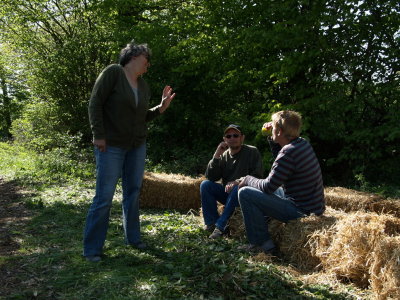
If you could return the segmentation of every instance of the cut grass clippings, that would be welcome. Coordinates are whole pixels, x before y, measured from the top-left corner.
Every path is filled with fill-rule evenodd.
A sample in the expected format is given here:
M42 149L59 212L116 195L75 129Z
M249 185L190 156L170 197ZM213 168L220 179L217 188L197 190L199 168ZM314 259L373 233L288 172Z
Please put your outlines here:
M20 248L11 255L1 258L1 268L9 270L11 275L16 277L14 281L15 285L6 287L7 294L1 292L0 297L7 299L193 299L356 299L351 290L338 292L332 291L329 286L317 285L307 285L298 280L283 268L272 261L254 259L248 254L239 252L235 249L241 244L240 240L227 238L219 241L210 241L202 230L199 217L192 212L186 214L170 210L142 210L141 222L144 240L150 245L150 249L143 252L124 246L120 204L118 200L114 201L105 249L106 258L100 263L88 263L82 257L82 234L87 210L91 200L89 190L78 186L58 187L45 189L33 198L24 197L23 201L33 212L33 216L20 231L17 237ZM121 198L119 190L115 199ZM18 267L16 272L11 271Z
M82 256L82 236L86 214L94 194L94 162L75 162L57 152L40 155L9 143L0 143L0 204L8 208L0 207L1 233L9 242L0 255L0 299L367 299L371 296L368 291L360 290L353 285L329 280L321 280L321 274L305 276L289 263L261 255L254 257L237 251L237 247L247 241L242 237L232 237L214 241L207 238L207 233L201 230L202 223L198 210L182 210L185 203L177 202L172 195L166 203L180 207L179 212L168 208L141 209L142 238L150 245L150 249L142 252L124 245L121 221L121 191L118 187L110 218L110 225L105 246L105 259L99 263L88 263ZM398 273L398 269L384 270L382 262L374 266L374 275L381 279L376 284L386 281L384 272ZM179 191L179 195L193 198L192 182ZM164 177L166 183L175 184L177 174ZM384 293L392 294L391 287L378 287ZM15 189L15 193L1 193L1 189L9 191L11 184ZM387 259L396 259L396 249ZM147 198L149 206L156 205L151 199ZM388 241L381 247L387 247L392 242ZM23 185L24 193L17 192Z

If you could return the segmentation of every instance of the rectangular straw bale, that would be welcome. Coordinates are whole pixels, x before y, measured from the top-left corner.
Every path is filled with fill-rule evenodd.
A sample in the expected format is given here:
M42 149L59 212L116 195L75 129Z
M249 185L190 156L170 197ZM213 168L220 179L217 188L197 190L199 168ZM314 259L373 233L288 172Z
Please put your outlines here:
M324 235L326 237L332 237L334 234L333 228L337 221L343 217L343 212L328 207L322 216L317 216L313 215L295 220L291 221L286 224L273 220L269 226L272 239L273 239L286 259L292 263L298 268L303 271L312 271L318 269L321 262L319 257L315 254L314 247L325 247L327 246L317 240L320 235Z
M399 267L400 262L399 251L400 219L390 215L380 215L369 212L358 212L346 213L328 206L323 216L311 216L291 221L286 224L275 220L269 221L269 230L272 238L279 247L285 259L296 266L299 270L308 272L318 270L326 274L334 275L339 280L351 281L359 288L367 288L370 282L375 285L374 289L394 296L388 299L398 299ZM247 238L240 208L236 208L235 212L229 221L231 236L235 238ZM391 244L394 254L388 258L381 254L383 250L375 250L381 241L390 237L396 237ZM383 265L386 259L394 266L390 269L387 265ZM222 212L223 206L219 204L219 212ZM382 259L378 261L376 257L381 255ZM374 269L375 275L371 275ZM384 284L378 282L384 280ZM387 286L387 291L383 289Z
M179 174L153 173L147 171L144 175L142 188L140 196L140 206L143 208L151 208L172 209L181 210L198 209L201 207L200 194L200 184L204 179L203 177L193 178Z
M386 200L381 200L377 202L373 202L368 205L368 209L369 211L379 213L392 215L398 218L400 218L400 200L398 199L384 199Z
M246 238L246 234L242 213L240 207L237 207L234 212L229 221L229 225L230 233L231 236L238 239L242 239Z
M320 264L320 260L313 252L313 248L316 247L315 242L312 238L317 230L322 235L329 236L333 235L331 228L334 225L338 218L342 217L343 213L328 207L323 216L310 216L296 220L291 221L286 224L273 219L269 221L269 230L271 237L278 246L280 250L286 259L300 269L309 271L314 269ZM230 227L230 233L232 237L239 238L246 238L245 228L240 208L236 208L235 212L229 221Z
M326 204L336 209L341 209L347 212L363 211L374 212L381 214L390 214L400 218L400 199L385 199L380 195L358 191L341 187L325 187L325 196Z
M399 234L400 219L387 215L379 215L375 213L366 213L358 212L356 213L350 213L338 220L332 229L334 234L329 236L319 233L318 242L320 245L315 246L315 255L320 258L323 269L327 272L331 272L335 273L337 277L349 280L359 287L364 288L368 287L370 278L370 268L373 261L373 252L381 240L390 234Z
M385 237L379 242L372 254L372 258L373 262L370 269L371 277L370 281L372 290L375 294L377 299L400 299L400 235L395 237Z

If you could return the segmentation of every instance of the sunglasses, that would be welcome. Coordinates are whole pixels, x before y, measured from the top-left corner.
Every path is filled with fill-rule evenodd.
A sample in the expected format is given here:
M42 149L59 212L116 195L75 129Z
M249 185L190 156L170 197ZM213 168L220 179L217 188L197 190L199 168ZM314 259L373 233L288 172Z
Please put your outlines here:
M237 134L231 134L233 135L229 134L224 136L226 137L225 138L229 139L233 137L236 138L237 138L241 135Z

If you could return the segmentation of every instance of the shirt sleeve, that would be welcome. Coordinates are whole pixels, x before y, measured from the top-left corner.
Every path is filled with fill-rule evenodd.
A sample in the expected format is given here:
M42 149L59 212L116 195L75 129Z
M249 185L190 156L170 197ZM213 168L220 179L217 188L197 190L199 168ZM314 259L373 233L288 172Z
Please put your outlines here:
M266 179L258 179L252 176L247 178L247 185L258 189L266 193L272 194L273 193L286 182L289 177L293 174L294 170L294 162L291 156L283 151L280 151L271 168L271 171Z
M206 178L211 181L217 181L221 179L222 177L223 163L222 159L218 158L213 158L209 161L205 174Z
M105 139L105 132L103 120L103 107L114 87L118 77L118 65L110 65L102 71L96 80L91 95L89 102L88 110L89 114L89 119L92 132L95 139Z

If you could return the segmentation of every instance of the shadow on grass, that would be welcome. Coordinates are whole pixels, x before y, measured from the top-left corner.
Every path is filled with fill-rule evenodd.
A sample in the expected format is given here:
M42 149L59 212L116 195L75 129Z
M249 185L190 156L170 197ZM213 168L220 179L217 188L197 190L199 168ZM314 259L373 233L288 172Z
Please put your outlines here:
M319 299L349 299L348 295L331 293L328 288L307 287L283 274L272 264L252 263L247 255L236 251L237 241L230 239L223 239L219 241L210 241L192 216L173 211L151 210L142 210L142 229L144 240L150 244L150 248L143 252L124 245L120 203L116 202L113 206L105 249L106 258L100 263L89 263L82 258L82 234L89 202L84 203L40 202L24 199L35 212L35 216L20 230L23 235L20 252L11 253L7 265L11 268L16 264L24 267L16 274L19 284L6 292L7 299L24 299L28 298L41 299L315 299L317 294Z
M18 289L21 283L20 280L16 274L20 273L23 267L20 263L18 259L14 259L15 253L21 248L21 244L18 241L23 237L26 224L28 224L33 214L24 204L23 199L33 197L36 195L19 187L15 181L4 181L0 176L0 281L2 284L0 291L0 296L6 295L16 289Z

